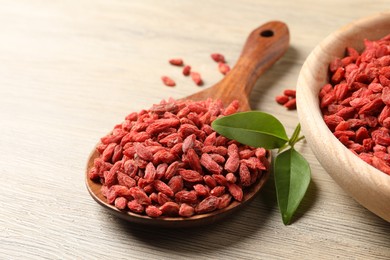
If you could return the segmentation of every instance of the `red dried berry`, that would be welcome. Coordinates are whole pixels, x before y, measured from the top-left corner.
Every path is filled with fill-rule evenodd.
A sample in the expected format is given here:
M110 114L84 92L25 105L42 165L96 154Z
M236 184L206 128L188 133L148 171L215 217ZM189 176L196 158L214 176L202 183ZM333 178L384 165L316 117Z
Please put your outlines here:
M174 80L167 76L162 76L161 79L163 83L167 86L172 87L176 85L176 84Z
M241 188L237 185L233 183L229 183L227 184L229 192L234 198L234 199L238 201L242 201L243 197L243 193L242 188Z
M171 65L180 66L182 66L184 64L183 60L179 58L174 58L176 59L170 59L169 62Z
M193 81L194 81L196 85L200 86L203 85L203 81L200 74L197 72L190 72L191 77Z
M284 95L278 95L280 96L276 96L275 99L275 100L278 104L283 105L287 102L289 101L289 97Z
M179 215L183 217L190 217L195 214L195 209L191 206L185 203L182 203L180 206L179 211Z
M286 96L295 98L296 96L296 90L290 89L285 89L283 92L284 95Z
M225 59L224 55L223 55L219 53L213 53L212 52L211 57L214 61L218 63L220 62L224 63L226 62Z
M221 62L218 63L218 68L220 72L224 75L226 75L230 70L230 66L225 63Z
M218 197L214 196L209 196L203 200L196 206L195 211L199 214L207 213L213 211L218 208L219 202L219 201Z
M284 108L285 106L288 110L292 110L296 109L296 100L297 99L293 98L291 99L287 102L284 104Z
M116 208L117 206L117 208L122 210L126 208L127 204L127 199L123 197L119 197L115 199L115 203L114 204Z
M188 182L194 183L202 181L203 179L202 175L198 172L193 170L180 169L179 172L180 175L183 179L184 180Z
M162 215L163 212L158 208L156 206L150 205L146 207L145 212L149 217L156 218Z
M178 204L174 202L167 202L159 208L161 210L162 214L169 216L177 216L179 213L179 208L180 208Z
M191 67L188 65L184 66L184 67L182 71L183 75L185 76L189 76L191 72Z
M160 192L167 195L167 196L172 197L174 194L173 190L165 183L163 181L159 180L155 180L153 184L155 189Z

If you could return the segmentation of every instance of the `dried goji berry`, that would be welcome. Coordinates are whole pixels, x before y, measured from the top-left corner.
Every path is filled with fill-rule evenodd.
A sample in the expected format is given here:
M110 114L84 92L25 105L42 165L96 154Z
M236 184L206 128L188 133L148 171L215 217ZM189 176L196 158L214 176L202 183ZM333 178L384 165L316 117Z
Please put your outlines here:
M227 182L234 183L237 181L237 177L233 174L235 173L230 173L232 172L228 173L227 173L225 177L227 181Z
M222 209L227 207L230 204L232 196L229 194L223 194L223 195L219 197L218 208L218 209Z
M246 164L245 163L241 163L240 166L239 173L241 185L244 187L250 186L251 182L251 175L249 170Z
M173 200L165 194L161 192L158 192L157 195L157 201L159 205L162 205L166 203L167 202L169 202Z
M160 180L155 180L153 184L156 190L167 195L167 196L172 197L174 194L173 190L164 182Z
M209 192L203 184L195 184L193 187L196 192L197 195L199 196L203 196L205 197L209 195Z
M115 200L114 204L117 208L122 210L126 208L127 204L127 199L123 197L117 197Z
M229 172L236 172L239 166L240 159L239 157L238 148L236 144L230 144L228 148L228 156L229 156L225 164L224 168Z
M188 191L184 190L180 191L175 194L175 200L180 203L196 204L195 203L197 202L197 194L195 190Z
M224 55L223 55L219 53L213 53L212 52L211 57L214 61L218 63L220 62L224 63L226 62L225 59Z
M200 73L192 71L191 70L190 75L192 79L195 83L195 84L199 86L203 85L203 81L201 77Z
M140 214L144 212L144 206L139 203L137 202L139 201L134 200L127 202L127 206L132 212Z
M160 209L153 205L150 205L146 207L145 212L149 217L156 218L162 215L163 212Z
M182 66L184 63L182 59L178 58L173 58L175 59L170 59L169 62L171 65L180 66Z
M181 176L179 174L178 176L174 176L169 180L168 185L174 193L176 193L182 190L183 190L183 180Z
M179 212L178 214L183 217L190 217L195 214L195 209L191 206L185 203L183 203L180 205Z
M277 96L276 95L275 100L278 104L283 105L288 102L290 98L288 96L282 95L278 95L280 96Z
M179 208L180 208L178 204L174 202L167 202L161 206L160 207L159 209L161 210L162 214L169 216L177 216L179 213Z
M197 154L194 150L195 149L189 149L186 155L188 162L191 168L192 169L196 171L201 173L202 171L202 169L201 165L200 160Z
M142 189L138 187L131 187L129 191L131 196L133 197L135 201L142 205L149 205L151 204L151 200L150 199L143 189Z
M218 68L220 72L224 75L226 75L230 70L230 66L225 63L221 62L218 63Z
M284 104L283 106L290 110L292 110L296 109L296 100L297 99L293 98L291 99Z
M243 197L243 193L242 188L241 188L237 185L233 183L229 183L227 184L229 192L234 198L234 199L238 201L242 201Z
M203 178L206 185L211 188L214 188L217 184L216 180L211 176L209 175L205 175Z
M188 65L184 66L184 67L182 71L183 75L186 76L190 75L191 69L192 68Z
M194 183L199 182L203 180L203 176L198 172L193 170L180 169L179 172L179 173L183 179L184 180L188 182Z
M126 186L128 188L130 188L136 186L136 182L133 178L128 175L121 172L118 172L117 176L118 182L119 185Z
M295 98L296 96L296 90L292 89L285 89L283 92L284 95L286 96Z
M218 186L214 187L210 192L210 195L219 197L225 193L225 188L226 190L225 186Z
M202 214L207 213L213 211L218 208L219 202L219 201L218 197L214 196L209 196L203 200L195 207L195 211L199 214Z
M221 174L222 170L223 170L221 166L213 160L209 154L205 153L203 153L200 160L201 165L205 168L212 174Z
M224 114L225 116L233 114L237 112L239 108L239 104L238 100L235 100L233 101L227 106L223 112L223 116ZM224 136L219 136L222 137Z
M167 86L172 87L176 85L176 84L174 80L167 76L162 76L161 79L163 83Z

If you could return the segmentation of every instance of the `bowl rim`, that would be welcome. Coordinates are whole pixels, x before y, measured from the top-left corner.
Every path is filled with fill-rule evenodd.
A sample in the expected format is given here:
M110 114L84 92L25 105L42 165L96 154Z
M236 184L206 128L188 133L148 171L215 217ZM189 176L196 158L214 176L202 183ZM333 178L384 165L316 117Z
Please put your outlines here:
M364 38L368 38L372 40L378 39L390 33L390 31L386 31L380 36L382 27L377 25L384 23L386 28L390 28L390 11L386 11L364 17L350 23L340 28L329 35L316 46L306 59L300 71L297 83L297 109L298 117L302 127L302 132L304 133L310 147L320 163L332 178L350 195L357 201L372 212L390 222L390 180L390 176L370 165L355 155L338 140L329 129L322 118L322 114L319 107L318 93L320 88L327 82L328 66L331 60L338 56L342 57L347 46L362 47ZM369 34L364 37L355 32L362 32L367 29ZM352 174L346 174L339 171L347 169ZM330 156L328 155L336 152L337 156ZM370 35L375 35L379 37L370 37ZM379 201L374 201L374 198L379 199Z

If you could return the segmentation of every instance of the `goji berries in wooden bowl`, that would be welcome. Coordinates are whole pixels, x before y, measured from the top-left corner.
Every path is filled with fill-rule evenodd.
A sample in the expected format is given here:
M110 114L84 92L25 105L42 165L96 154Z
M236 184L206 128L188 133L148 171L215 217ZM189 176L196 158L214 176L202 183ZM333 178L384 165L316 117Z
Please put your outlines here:
M216 133L209 124L218 117L235 113L238 109L238 102L233 102L225 108L221 102L209 99L205 101L175 100L163 101L150 109L129 114L123 122L114 127L113 131L104 137L90 156L87 167L87 177L86 181L89 192L96 201L119 216L135 223L169 227L180 227L197 226L211 223L233 212L250 201L268 179L269 174L270 152L262 148L253 148L228 139Z
M383 12L378 14L355 21L330 35L315 48L304 63L300 73L297 85L297 109L300 122L308 142L320 163L336 182L357 201L366 208L387 221L390 221L390 12Z

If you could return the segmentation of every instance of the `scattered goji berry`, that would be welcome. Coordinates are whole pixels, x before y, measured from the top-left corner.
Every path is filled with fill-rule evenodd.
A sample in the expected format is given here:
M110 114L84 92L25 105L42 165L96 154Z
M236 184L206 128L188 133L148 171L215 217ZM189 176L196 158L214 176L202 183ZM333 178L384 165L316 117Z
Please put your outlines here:
M226 62L225 59L224 55L223 55L219 53L213 53L212 52L211 57L215 62L219 63L222 62L220 63L224 63Z
M275 100L278 104L283 105L289 101L289 97L284 95L278 95L280 96L276 96L275 99Z
M182 59L178 58L173 58L175 59L170 59L169 62L171 65L180 66L182 66L184 63Z
M184 67L182 71L183 75L185 76L189 76L191 71L191 67L188 65L184 66Z
M290 89L285 89L283 92L284 95L286 96L295 98L296 96L296 90Z
M289 110L295 110L296 108L296 90L290 89L285 89L282 95L279 95L275 97L275 101L279 104L284 106L285 107Z
M218 68L220 72L224 75L226 75L230 70L230 66L225 63L221 62L218 63Z
M200 86L203 85L203 81L201 77L200 73L196 72L190 72L191 77L193 81L194 81L196 85Z
M296 100L295 98L292 98L282 106L286 107L288 110L292 110L296 109Z
M176 85L176 84L174 80L167 76L162 76L161 79L163 83L167 86L172 87Z

